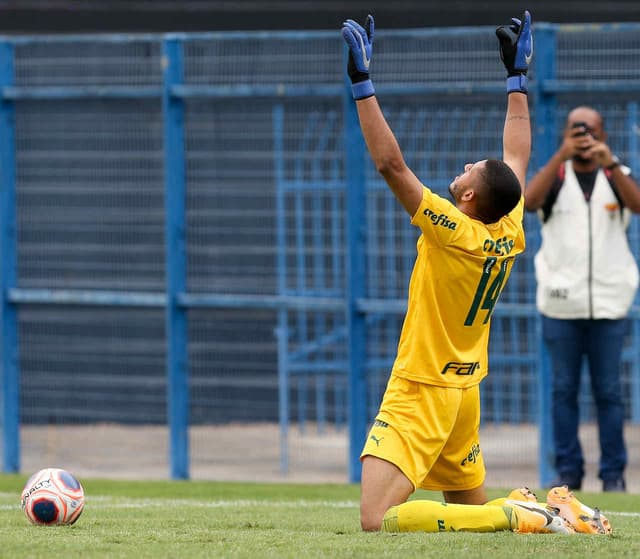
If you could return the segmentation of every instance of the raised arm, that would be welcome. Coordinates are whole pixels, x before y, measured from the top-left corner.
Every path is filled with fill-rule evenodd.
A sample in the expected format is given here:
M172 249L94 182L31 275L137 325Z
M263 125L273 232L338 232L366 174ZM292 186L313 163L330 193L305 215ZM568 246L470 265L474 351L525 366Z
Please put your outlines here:
M531 149L531 134L528 101L526 93L513 92L508 95L508 103L503 135L503 160L514 172L519 179L523 194L525 189L526 175Z
M507 81L508 100L503 135L503 161L509 165L519 179L523 194L525 188L526 176L531 150L531 132L527 93L527 70L533 54L533 41L530 12L525 11L522 20L513 17L511 25L498 27L496 34L500 42L500 54L508 74Z
M421 203L423 186L406 164L398 143L382 112L375 96L375 91L369 76L369 67L371 59L374 34L374 21L372 16L368 14L364 27L352 20L348 20L343 24L342 35L349 48L348 73L352 82L352 90L358 112L362 132L369 152L377 170L381 174L396 197L409 215L413 216Z

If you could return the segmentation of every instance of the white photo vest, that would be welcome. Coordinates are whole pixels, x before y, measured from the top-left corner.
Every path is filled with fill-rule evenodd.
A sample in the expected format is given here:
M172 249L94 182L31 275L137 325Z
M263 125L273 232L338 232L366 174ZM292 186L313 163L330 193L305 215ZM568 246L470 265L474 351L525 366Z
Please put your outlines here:
M634 299L639 280L638 267L628 245L626 230L631 212L626 208L621 213L619 203L603 171L598 171L590 201L586 201L570 161L565 163L565 178L547 221L542 224L541 232L542 240L541 247L534 259L537 284L536 302L538 310L545 316L561 319L616 319L625 317ZM627 168L621 167L625 175L631 171Z

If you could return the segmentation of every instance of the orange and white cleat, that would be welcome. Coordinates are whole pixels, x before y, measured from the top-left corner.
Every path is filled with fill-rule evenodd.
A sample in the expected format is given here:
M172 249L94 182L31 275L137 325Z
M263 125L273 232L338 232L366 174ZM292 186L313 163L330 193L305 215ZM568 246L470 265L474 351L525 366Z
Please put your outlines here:
M537 502L537 498L536 494L531 491L528 487L522 487L512 490L511 492L507 497L508 500L515 500L527 502Z
M519 501L526 502L537 502L537 498L535 494L527 487L523 487L512 490L507 497L503 497L494 499L485 504L499 506L504 506L507 500Z
M601 534L608 535L612 533L612 528L607 518L602 514L598 508L591 508L579 501L573 494L566 485L550 489L547 495L547 505L557 510L559 515L568 521L578 533L597 534Z
M569 522L557 513L557 510L540 503L530 501L514 500L505 500L504 507L512 510L511 521L511 527L514 532L523 533L557 533L570 535L575 534L575 530Z

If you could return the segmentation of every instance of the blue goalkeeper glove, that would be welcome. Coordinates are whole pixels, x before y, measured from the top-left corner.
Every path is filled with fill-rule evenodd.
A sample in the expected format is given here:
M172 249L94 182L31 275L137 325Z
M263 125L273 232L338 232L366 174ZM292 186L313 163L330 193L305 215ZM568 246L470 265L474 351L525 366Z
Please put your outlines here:
M365 21L364 27L353 20L349 19L344 22L341 33L349 49L349 57L347 71L352 83L352 91L354 99L363 99L374 95L375 91L369 76L369 68L371 60L374 34L374 20L372 15L368 15Z
M500 44L500 56L508 73L507 84L507 92L510 93L515 91L527 93L527 71L533 55L533 40L531 24L531 14L526 10L523 15L523 20L512 18L510 26L500 26L495 30Z

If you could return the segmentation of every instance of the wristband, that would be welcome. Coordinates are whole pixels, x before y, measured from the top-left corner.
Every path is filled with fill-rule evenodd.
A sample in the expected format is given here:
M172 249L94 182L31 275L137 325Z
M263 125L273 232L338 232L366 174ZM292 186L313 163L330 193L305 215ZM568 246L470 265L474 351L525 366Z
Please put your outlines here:
M368 80L358 82L352 84L352 92L354 100L358 100L373 96L375 94L375 90L372 82L369 78Z
M516 92L527 93L528 89L527 88L528 83L527 80L527 76L523 74L518 74L513 76L509 76L506 81L507 93Z
M620 166L620 164L618 161L614 161L613 163L605 167L605 169L611 171L616 168Z

